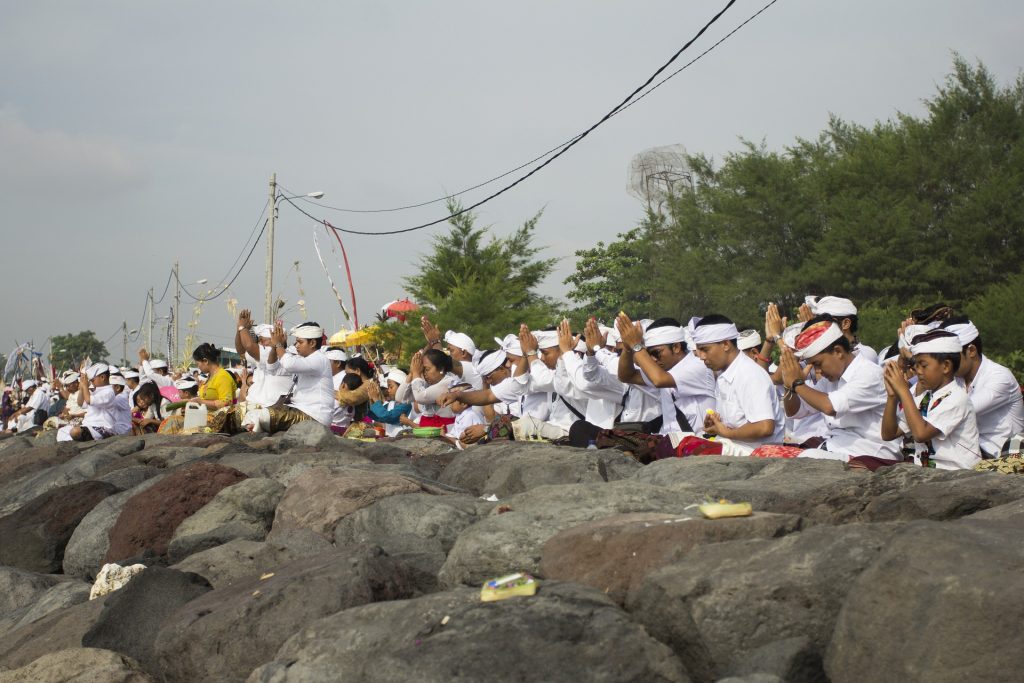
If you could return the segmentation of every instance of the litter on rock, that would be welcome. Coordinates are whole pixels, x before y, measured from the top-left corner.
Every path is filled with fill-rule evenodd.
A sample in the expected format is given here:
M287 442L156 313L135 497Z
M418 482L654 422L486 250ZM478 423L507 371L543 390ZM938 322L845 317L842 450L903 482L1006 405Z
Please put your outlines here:
M519 596L527 597L535 595L538 585L536 581L531 575L524 573L515 573L488 581L481 588L481 602L497 601Z

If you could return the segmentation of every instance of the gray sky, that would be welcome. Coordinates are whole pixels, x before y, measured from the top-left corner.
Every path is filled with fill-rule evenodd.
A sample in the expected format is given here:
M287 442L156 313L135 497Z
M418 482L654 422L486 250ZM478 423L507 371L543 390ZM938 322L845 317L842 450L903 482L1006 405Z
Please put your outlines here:
M210 279L195 295L223 280L265 204L270 173L293 192L325 191L324 203L355 208L383 208L424 201L467 187L518 165L587 128L655 70L725 2L563 0L388 2L194 2L156 3L1 0L0 41L0 195L5 293L0 326L0 352L21 341L91 328L103 340L126 320L129 328L139 326L149 286L159 295L176 258L183 282ZM562 261L544 291L564 299L563 278L573 270L573 250L632 228L643 208L626 190L629 161L645 148L676 143L721 159L744 137L778 148L822 130L830 112L865 125L901 111L917 115L951 68L953 50L984 63L1006 84L1021 70L1024 5L1018 2L783 0L694 66L606 125L531 180L480 209L479 221L503 235L544 207L537 240ZM442 226L399 237L344 237L355 280L361 322L371 321L376 308L404 294L401 283ZM314 224L286 205L279 210L274 287L291 307L298 298L297 259L310 317L335 330L344 321L313 249ZM442 204L389 214L346 214L310 207L337 225L367 230L397 229L442 217ZM261 244L230 291L242 307L263 308L265 246ZM204 305L198 341L228 342L234 332L225 297ZM740 0L680 61L704 48L759 9L766 0ZM320 245L347 302L348 293L322 227ZM192 301L182 299L183 323L192 317ZM107 346L119 358L120 333ZM156 311L167 315L170 293Z

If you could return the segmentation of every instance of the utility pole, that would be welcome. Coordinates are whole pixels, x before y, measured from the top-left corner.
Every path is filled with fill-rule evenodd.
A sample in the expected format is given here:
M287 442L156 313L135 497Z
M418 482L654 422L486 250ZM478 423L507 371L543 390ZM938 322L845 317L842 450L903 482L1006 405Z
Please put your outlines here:
M124 320L122 324L122 364L127 366L127 331L126 320Z
M148 318L147 325L146 350L151 351L152 349L152 336L154 323L153 322L154 292L153 286L151 287L148 294L147 309Z
M174 271L175 289L172 336L172 356L168 361L169 366L174 367L174 363L178 353L178 347L179 335L178 328L179 326L180 290L179 265L177 260L174 265Z
M264 323L273 324L273 305L272 298L274 245L277 202L276 191L276 173L272 173L269 184L269 196L270 212L268 222L266 266L265 271L265 300Z

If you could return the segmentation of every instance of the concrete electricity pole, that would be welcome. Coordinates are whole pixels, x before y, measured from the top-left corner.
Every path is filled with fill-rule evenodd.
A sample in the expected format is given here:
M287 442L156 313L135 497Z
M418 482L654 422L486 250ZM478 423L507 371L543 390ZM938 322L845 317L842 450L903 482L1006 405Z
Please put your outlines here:
M154 298L154 289L151 287L148 294L147 311L147 326L146 349L150 351L152 350L153 316Z
M180 290L179 265L177 260L174 265L175 294L174 301L172 337L172 356L168 361L169 366L174 367L174 363L178 353L179 332L178 331L180 315L179 316L180 302Z
M276 173L272 173L269 184L269 212L267 242L267 251L265 273L265 306L263 323L273 324L273 310L272 293L274 248L276 215L277 211L276 182Z

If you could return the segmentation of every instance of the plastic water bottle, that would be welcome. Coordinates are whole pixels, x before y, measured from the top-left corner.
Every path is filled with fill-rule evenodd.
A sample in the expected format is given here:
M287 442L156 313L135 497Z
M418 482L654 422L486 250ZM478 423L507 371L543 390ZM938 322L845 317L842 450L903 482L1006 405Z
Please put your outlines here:
M587 450L597 450L596 441L591 439L588 443Z

